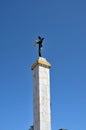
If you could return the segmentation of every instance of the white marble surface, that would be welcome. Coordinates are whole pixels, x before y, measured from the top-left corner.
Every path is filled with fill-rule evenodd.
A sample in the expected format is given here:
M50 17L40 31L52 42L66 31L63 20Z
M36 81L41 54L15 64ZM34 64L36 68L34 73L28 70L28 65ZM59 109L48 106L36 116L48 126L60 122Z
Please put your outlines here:
M50 79L49 68L47 68L43 66L38 65L33 71L33 75L34 91L33 96L34 96L33 100L34 104L34 130L51 130L51 119L50 104ZM42 60L45 60L45 58L42 58Z

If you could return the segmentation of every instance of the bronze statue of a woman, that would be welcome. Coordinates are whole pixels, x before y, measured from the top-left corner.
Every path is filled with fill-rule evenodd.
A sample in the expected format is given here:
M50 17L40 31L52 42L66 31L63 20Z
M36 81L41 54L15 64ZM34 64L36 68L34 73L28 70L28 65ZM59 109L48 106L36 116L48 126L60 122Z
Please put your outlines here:
M43 38L39 36L38 37L38 41L37 39L34 43L34 45L38 44L39 46L38 52L40 57L42 57L42 49L43 45L42 45L44 38Z

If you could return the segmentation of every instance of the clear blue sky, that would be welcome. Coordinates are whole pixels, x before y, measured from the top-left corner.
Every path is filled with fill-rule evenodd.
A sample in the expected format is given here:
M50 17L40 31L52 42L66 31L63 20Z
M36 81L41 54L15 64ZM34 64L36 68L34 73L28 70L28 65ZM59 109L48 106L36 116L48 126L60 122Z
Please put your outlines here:
M52 121L52 130L57 130L62 127L66 128L69 130L77 130L86 129L86 1L84 0L40 0L0 0L0 130L28 130L29 126L33 124L33 87L31 66L35 61L38 58L37 47L34 47L33 43L35 39L37 39L38 34L45 37L44 43L44 47L42 52L44 57L52 64L51 71L51 99Z

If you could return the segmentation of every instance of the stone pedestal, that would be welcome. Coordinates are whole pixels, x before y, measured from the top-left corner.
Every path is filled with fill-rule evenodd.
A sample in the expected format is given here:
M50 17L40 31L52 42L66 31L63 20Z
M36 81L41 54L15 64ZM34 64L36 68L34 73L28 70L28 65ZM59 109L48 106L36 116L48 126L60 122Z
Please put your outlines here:
M49 69L51 66L49 62L46 62L48 61L44 58L40 57L32 66L33 73L33 77L34 89L33 96L34 112L34 130L51 130L51 119L50 104L50 78Z

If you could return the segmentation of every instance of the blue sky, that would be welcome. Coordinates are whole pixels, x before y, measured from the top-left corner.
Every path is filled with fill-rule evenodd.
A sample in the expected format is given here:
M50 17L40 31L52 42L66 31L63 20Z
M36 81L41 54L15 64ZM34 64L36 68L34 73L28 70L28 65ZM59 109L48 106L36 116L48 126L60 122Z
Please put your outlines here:
M86 128L86 1L75 0L69 1L71 0L55 0L51 1L47 0L25 0L27 1L21 0L0 0L0 130L28 130L29 126L33 124L33 87L31 66L35 61L38 58L37 47L34 47L33 43L35 39L37 39L38 34L45 37L42 53L43 53L43 57L47 59L52 65L50 72L51 72L51 99L52 121L52 130L57 130L62 127L66 128L69 130L80 130Z

